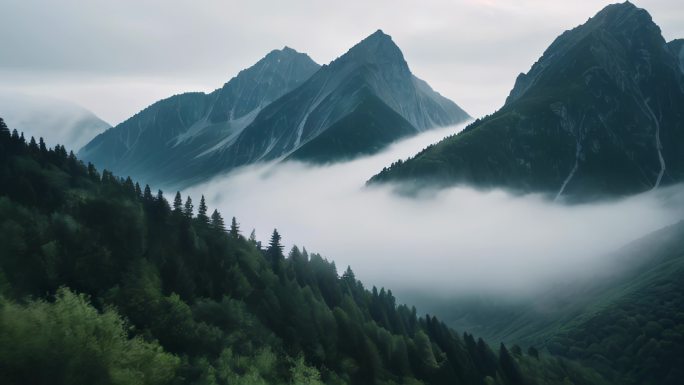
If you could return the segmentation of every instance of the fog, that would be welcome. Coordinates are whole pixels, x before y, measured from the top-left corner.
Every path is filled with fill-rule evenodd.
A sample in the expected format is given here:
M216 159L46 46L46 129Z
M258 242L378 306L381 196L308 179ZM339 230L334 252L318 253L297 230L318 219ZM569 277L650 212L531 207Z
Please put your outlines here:
M398 143L377 155L339 164L314 167L297 163L273 164L244 168L187 190L196 202L203 193L211 212L217 207L225 218L236 216L246 237L254 227L258 239L266 246L273 228L278 228L287 250L294 244L334 260L340 275L349 264L363 284L389 287L395 291L411 291L468 294L531 293L557 281L577 278L606 268L605 255L633 240L683 218L684 196L680 186L609 202L568 206L555 203L539 195L516 196L501 190L481 191L465 187L445 189L417 198L405 197L395 193L392 186L366 188L365 181L394 160L407 157L447 135L459 131L462 125L430 132Z
M0 115L5 121L8 127L24 133L27 140L32 136L38 141L40 137L44 138L47 145L51 147L57 144L62 144L69 150L77 151L97 135L111 126L100 119L92 113L73 103L62 100L47 97L31 95L0 90Z

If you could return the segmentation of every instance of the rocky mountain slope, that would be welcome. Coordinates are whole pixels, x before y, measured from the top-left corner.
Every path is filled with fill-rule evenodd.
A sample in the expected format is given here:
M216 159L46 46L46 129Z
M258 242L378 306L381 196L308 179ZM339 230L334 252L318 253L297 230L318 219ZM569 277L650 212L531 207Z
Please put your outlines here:
M464 183L486 188L501 187L523 192L543 192L552 197L581 200L633 194L684 180L684 89L679 59L673 54L674 43L668 46L647 11L627 2L608 6L582 25L559 36L527 73L519 76L503 107L493 114L473 123L462 132L431 146L405 162L398 162L372 178L370 182L403 181L448 185Z
M186 164L199 156L204 156L231 144L263 108L284 94L300 85L320 67L306 55L286 47L271 52L251 67L242 71L222 87L209 94L199 93L187 93L173 96L155 103L119 125L96 137L79 152L80 157L101 167L118 172L122 175L130 175L146 180L172 181L178 178L183 179L190 176L175 174Z
M167 187L187 186L240 166L288 158L311 162L332 162L375 152L397 139L436 127L460 123L469 117L463 110L431 89L427 84L412 74L400 50L388 35L378 30L339 58L319 69L307 56L288 49L274 52L212 94L193 93L180 95L158 102L127 121L95 139L82 150L79 155L101 167Z

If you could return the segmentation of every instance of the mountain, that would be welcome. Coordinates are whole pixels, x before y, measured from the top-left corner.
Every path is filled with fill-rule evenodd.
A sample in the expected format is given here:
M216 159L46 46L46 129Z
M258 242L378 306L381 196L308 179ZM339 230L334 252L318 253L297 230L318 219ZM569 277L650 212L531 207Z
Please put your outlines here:
M70 150L77 151L92 138L111 127L111 126L91 112L73 103L57 99L7 92L0 92L0 114L10 126L15 127L29 137L34 136L37 142L41 136L47 143L62 143Z
M352 48L345 54L317 72L303 85L266 108L244 132L235 144L219 161L231 166L237 166L263 160L272 160L288 155L296 159L328 161L370 152L404 136L417 133L431 128L459 123L469 118L467 114L452 102L433 91L426 83L412 75L402 53L389 36L378 30ZM349 129L363 133L358 142L347 136ZM341 130L338 122L350 128ZM349 121L354 121L354 127L349 127ZM298 154L301 145L307 146ZM310 156L313 150L318 156ZM321 148L315 143L323 143Z
M678 60L680 69L684 74L684 39L676 39L668 43L668 46Z
M400 50L388 35L379 30L360 42L339 58L317 70L308 58L291 50L273 53L211 95L187 94L161 101L89 143L78 155L101 167L167 186L188 185L240 166L286 158L318 163L336 161L375 152L397 139L436 127L459 123L470 117L455 104L432 90L427 84L412 74ZM272 87L271 78L243 79L249 74L261 74L263 65L278 73L284 68L294 82L281 84L262 96L253 90L263 82ZM234 107L231 103L242 103L242 98L250 102L245 106Z
M647 12L626 2L607 6L584 24L562 34L548 48L527 74L520 74L503 107L491 115L477 120L460 133L427 148L409 160L397 162L372 178L370 183L395 181L430 183L438 186L469 184L484 188L501 187L520 192L539 192L573 201L633 194L684 180L684 85L678 61Z
M615 382L625 384L679 384L684 366L684 276L684 221L657 231L631 243L605 258L609 262L592 276L585 279L560 284L532 298L508 301L483 298L435 303L425 307L447 321L450 326L468 330L483 336L486 340L535 347L556 355L578 360L595 369Z
M179 193L171 206L161 191L153 195L150 188L85 165L58 145L49 149L27 144L15 130L12 134L0 120L0 332L0 383L5 384L283 384L414 384L539 385L569 383L580 385L609 384L597 374L572 362L501 345L495 350L468 334L460 335L433 316L418 316L414 308L398 304L390 289L366 289L349 267L340 276L334 263L295 247L285 256L277 229L273 232L267 249L253 237L244 237L235 219L227 230L220 213L214 211L210 218L203 197L195 213L189 196L184 206Z
M79 158L124 175L131 175L142 180L174 181L178 178L191 178L191 175L181 175L181 168L198 157L204 156L231 144L263 108L289 91L299 86L320 67L306 55L287 47L281 50L274 50L248 69L242 71L222 87L209 94L199 93L187 93L173 96L155 103L117 126L96 137L79 151Z

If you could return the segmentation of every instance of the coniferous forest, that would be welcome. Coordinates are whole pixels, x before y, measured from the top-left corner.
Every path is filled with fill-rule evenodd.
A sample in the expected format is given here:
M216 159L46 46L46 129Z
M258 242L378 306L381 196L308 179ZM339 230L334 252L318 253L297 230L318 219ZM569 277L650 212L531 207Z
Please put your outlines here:
M207 207L203 197L182 197L177 193L170 204L164 193L84 164L60 145L50 148L43 142L8 129L3 121L0 125L0 269L0 381L4 384L479 384L600 384L606 382L597 374L572 362L547 356L532 347L523 352L519 346L490 346L478 337L450 329L432 315L419 316L415 308L397 303L390 289L365 288L349 267L341 271L324 257L297 247L284 251L279 233L274 230L267 246L246 235L236 219Z

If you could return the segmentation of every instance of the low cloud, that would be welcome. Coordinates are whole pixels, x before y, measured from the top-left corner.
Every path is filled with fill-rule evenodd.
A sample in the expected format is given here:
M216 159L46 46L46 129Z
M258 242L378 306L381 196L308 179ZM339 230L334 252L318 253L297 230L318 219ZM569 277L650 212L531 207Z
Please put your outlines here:
M608 266L602 257L631 241L681 219L684 213L684 195L680 186L609 202L568 206L553 203L540 195L515 196L502 190L480 191L466 187L445 189L417 199L395 195L392 186L366 188L365 180L396 159L405 158L431 143L463 128L458 126L430 132L396 144L377 155L339 164L315 167L294 163L248 167L186 190L195 199L204 193L211 211L216 207L227 218L236 216L245 236L254 228L258 238L266 245L273 227L278 229L288 247L297 244L335 261L340 274L349 264L364 284L389 287L393 290L466 294L471 293L528 293L551 283L590 274Z

